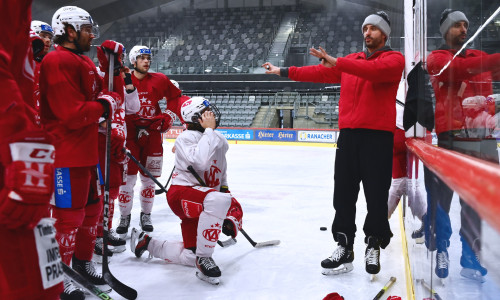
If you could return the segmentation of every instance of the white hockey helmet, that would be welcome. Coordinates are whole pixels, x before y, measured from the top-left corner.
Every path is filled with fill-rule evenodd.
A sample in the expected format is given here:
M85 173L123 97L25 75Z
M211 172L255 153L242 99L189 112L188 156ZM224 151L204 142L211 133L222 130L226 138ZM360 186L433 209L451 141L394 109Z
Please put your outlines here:
M34 19L31 23L31 28L35 33L39 35L42 31L43 32L50 34L52 36L54 36L54 31L51 26L47 23L41 21L35 20Z
M207 110L209 110L213 112L215 116L216 122L216 126L218 126L220 122L221 113L215 105L210 103L208 99L203 97L197 96L191 98L183 103L181 107L181 115L184 122L189 123L199 123L199 119L203 113Z
M82 25L92 25L92 32L97 39L99 36L99 32L98 25L94 22L92 18L88 12L78 7L74 6L65 6L58 9L54 14L52 20L52 26L55 35L63 35L65 32L65 24L72 25L76 31L80 31Z
M129 56L129 60L132 65L136 62L137 57L141 55L146 54L152 56L151 51L148 47L140 45L135 45L130 51Z
M175 87L179 89L179 84L176 80L170 79L170 80Z

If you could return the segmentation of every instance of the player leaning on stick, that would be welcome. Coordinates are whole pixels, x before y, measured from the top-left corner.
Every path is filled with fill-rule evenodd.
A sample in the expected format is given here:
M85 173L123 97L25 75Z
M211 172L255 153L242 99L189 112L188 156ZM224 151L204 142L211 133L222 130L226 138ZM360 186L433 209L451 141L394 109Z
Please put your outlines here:
M40 105L41 123L47 131L55 136L55 176L56 186L53 216L56 220L55 226L57 230L56 237L59 244L62 261L69 265L72 261L72 267L92 283L104 290L110 290L101 274L97 273L91 260L93 255L98 219L102 210L102 202L98 194L97 164L98 160L98 121L101 116L110 117L121 104L123 98L117 93L103 89L103 83L92 60L83 54L90 50L91 43L96 36L96 26L88 12L76 6L65 6L56 11L52 20L52 27L55 33L54 43L58 45L55 50L46 55L42 62L40 74ZM61 299L73 299L77 293L82 299L83 293L73 288L71 282L65 279L65 289Z
M48 219L50 203L54 189L53 173L54 151L53 138L36 125L34 115L33 91L34 64L32 46L28 33L31 19L31 0L0 1L1 21L5 29L0 40L0 87L2 94L0 106L0 235L3 239L0 249L0 299L34 299L57 300L63 289L61 260L58 254L57 243L53 240L55 233L52 220ZM53 257L47 258L46 252L54 253ZM48 276L46 267L50 272L55 271Z
M181 113L187 128L175 141L175 171L172 177L172 185L168 191L167 197L168 203L173 212L181 219L181 226L183 242L170 242L153 239L144 232L140 233L134 229L132 235L132 250L139 258L146 249L155 257L161 258L173 263L178 263L198 267L197 277L212 284L219 284L220 270L213 260L212 255L221 230L225 234L235 237L241 228L243 213L240 205L227 189L227 164L225 156L229 146L224 136L213 130L219 125L220 115L218 109L203 97L194 97L182 104ZM207 186L200 186L199 181L187 170L190 164L203 179Z
M392 234L387 217L387 201L389 188L391 184L393 136L396 120L395 100L399 82L404 68L404 59L402 54L393 50L386 45L391 31L389 19L384 11L367 16L361 27L366 47L365 51L337 58L328 55L324 49L317 50L313 48L309 51L312 55L321 59L321 64L315 66L278 68L267 62L262 66L267 69L266 73L288 77L292 80L325 83L341 83L341 92L339 106L339 123L340 133L338 138L335 162L334 207L336 212L332 227L333 238L339 245L330 257L321 262L325 274L336 274L352 270L352 262L354 258L353 248L356 229L355 221L356 203L359 191L359 182L363 183L368 211L363 229L367 246L365 253L366 272L373 274L380 272L379 252L389 244ZM338 270L341 265L345 267Z
M114 252L120 252L125 251L125 240L118 237L112 228L112 220L114 212L114 201L118 198L120 186L126 181L126 166L128 159L123 151L125 143L127 132L125 124L125 115L133 114L137 112L140 107L137 89L133 86L130 71L123 63L125 56L125 49L122 44L111 40L105 40L97 50L97 54L99 61L99 66L98 71L104 82L108 82L109 63L106 55L107 49L117 49L114 64L114 87L123 86L123 90L124 100L122 104L115 112L112 119L111 142L111 158L110 165L108 227L107 244L113 249L108 248L108 257L112 256ZM106 120L101 117L99 125L99 136L98 141L100 174L103 179L106 157ZM103 229L104 210L99 219L97 230L97 237L94 254L94 261L101 263L102 260L104 227ZM102 185L102 194L104 194L104 185Z
M130 151L153 176L160 177L162 172L163 158L162 133L168 131L172 125L175 118L174 113L180 116L180 104L190 97L180 95L181 91L162 73L149 73L151 62L151 50L145 46L135 45L129 53L129 59L134 68L131 76L133 84L138 89L140 104L140 110L135 114L126 116L127 135L126 146ZM130 223L134 194L134 187L136 183L138 171L141 182L140 197L141 204L140 225L143 231L153 232L153 226L151 216L155 193L155 182L140 170L134 162L130 161L128 165L126 184L120 187L119 197L120 223L115 232L124 238L127 234ZM162 112L158 103L165 97L167 101L167 110Z

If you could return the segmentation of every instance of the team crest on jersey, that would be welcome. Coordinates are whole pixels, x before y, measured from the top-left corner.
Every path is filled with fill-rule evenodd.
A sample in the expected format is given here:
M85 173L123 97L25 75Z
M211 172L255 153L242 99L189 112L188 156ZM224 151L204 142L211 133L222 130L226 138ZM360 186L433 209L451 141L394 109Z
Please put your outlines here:
M220 232L221 232L221 225L218 223L211 225L211 228L204 230L202 234L205 239L211 242L215 242L218 240Z
M208 186L210 187L214 187L219 185L220 184L220 180L218 178L217 174L221 173L221 171L216 165L212 165L207 173L207 170L204 174L205 181ZM214 162L215 163L216 163L215 159Z
M141 106L139 111L138 114L139 115L143 117L154 117L156 113L156 108L153 103L154 102L150 100L144 96L138 100L140 100L140 102Z

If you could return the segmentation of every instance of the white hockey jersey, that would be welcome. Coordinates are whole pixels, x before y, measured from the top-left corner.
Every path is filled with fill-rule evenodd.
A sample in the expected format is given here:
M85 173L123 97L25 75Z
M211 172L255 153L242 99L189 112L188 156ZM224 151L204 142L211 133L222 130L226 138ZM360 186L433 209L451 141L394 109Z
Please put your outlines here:
M227 140L222 134L207 127L204 133L193 130L186 130L177 137L175 144L175 170L172 176L172 185L195 186L200 185L198 181L188 170L188 166L191 165L208 186L219 191L222 185L227 185L227 164L225 155L229 147Z

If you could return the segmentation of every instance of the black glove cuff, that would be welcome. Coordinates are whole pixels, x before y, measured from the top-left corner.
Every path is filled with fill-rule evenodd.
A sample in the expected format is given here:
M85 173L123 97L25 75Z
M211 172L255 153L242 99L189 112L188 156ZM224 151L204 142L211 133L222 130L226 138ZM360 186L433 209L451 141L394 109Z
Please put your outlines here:
M280 76L283 77L287 77L288 79L289 72L289 68L280 68Z
M125 73L125 76L124 81L125 85L133 84L132 83L131 74L129 73Z

